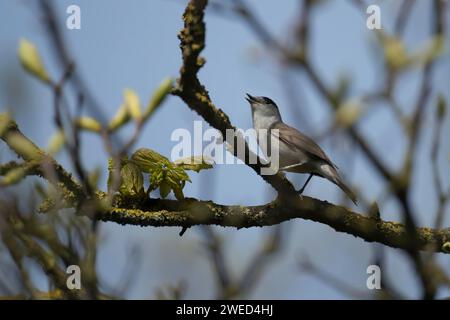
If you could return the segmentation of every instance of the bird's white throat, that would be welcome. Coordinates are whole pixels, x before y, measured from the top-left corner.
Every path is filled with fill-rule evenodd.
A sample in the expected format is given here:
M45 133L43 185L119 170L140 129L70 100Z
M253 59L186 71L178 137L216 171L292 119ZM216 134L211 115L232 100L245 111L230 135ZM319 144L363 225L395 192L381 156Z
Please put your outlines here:
M275 114L272 112L267 112L267 110L257 108L252 112L253 126L255 130L264 129L269 129L274 123L282 121L281 120L281 118L279 114Z

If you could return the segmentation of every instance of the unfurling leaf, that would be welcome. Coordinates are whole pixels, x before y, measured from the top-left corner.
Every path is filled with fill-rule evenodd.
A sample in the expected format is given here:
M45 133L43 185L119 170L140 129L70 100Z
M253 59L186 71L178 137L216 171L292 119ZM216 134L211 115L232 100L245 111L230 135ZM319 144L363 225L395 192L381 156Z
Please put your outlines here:
M129 196L136 196L143 195L144 193L143 175L141 171L138 166L131 162L127 162L121 169L121 174L122 182L119 190L122 195Z
M141 148L134 153L131 158L134 163L139 166L141 170L145 172L150 173L157 168L162 166L166 166L170 165L170 161L165 157L153 150L146 148Z
M138 95L132 90L130 89L125 89L124 92L124 103L129 113L133 118L136 121L141 121L142 116L141 111L141 107Z
M182 168L174 167L168 167L170 168L165 168L160 172L157 170L152 173L150 180L151 180L152 188L155 189L158 187L155 180L159 180L159 184L160 194L164 199L169 194L171 190L174 192L175 197L179 200L185 199L182 190L184 187L186 181L190 181L189 177ZM155 175L158 177L155 179L151 179Z
M174 176L176 179L184 182L187 181L191 182L188 175L184 169L179 167L173 166L171 168L170 166L169 174Z
M186 181L190 181L189 177L183 169L179 167L173 166L166 173L165 177L164 182L168 184L173 191L175 196L178 200L180 200L184 199L184 196L182 190L184 188Z
M129 114L127 106L123 104L119 108L117 112L113 118L111 120L108 126L109 131L114 131L116 130L126 123L130 118L130 114Z
M165 99L170 93L172 89L173 85L173 78L167 78L161 83L154 93L144 113L144 118L147 119L162 103Z
M162 169L164 168L159 168L159 170L153 170L150 176L150 190L154 190L158 188L158 187L164 179L165 174L165 170Z
M46 71L41 59L38 51L34 44L29 41L25 39L21 39L20 42L18 52L20 61L25 70L34 76L45 82L50 83L50 78Z
M136 151L132 156L130 161L137 165L142 171L150 174L150 185L149 190L155 190L159 187L160 191L161 197L165 198L170 192L172 189L177 199L183 199L184 197L182 190L184 188L186 181L190 181L189 176L182 167L171 162L165 157L150 149L143 148Z
M350 126L354 124L360 117L362 113L363 109L363 107L358 102L354 102L348 101L350 102L346 102L339 106L335 114L336 120L336 121L340 126L345 128Z
M175 161L174 162L175 165L182 168L186 170L192 170L198 172L201 170L206 169L210 169L212 168L214 163L213 159L207 158L209 157L199 156L193 156L191 157L190 157L179 159Z
M78 117L80 118L76 119L76 124L78 128L93 132L98 133L102 130L102 127L100 123L96 120L90 117Z

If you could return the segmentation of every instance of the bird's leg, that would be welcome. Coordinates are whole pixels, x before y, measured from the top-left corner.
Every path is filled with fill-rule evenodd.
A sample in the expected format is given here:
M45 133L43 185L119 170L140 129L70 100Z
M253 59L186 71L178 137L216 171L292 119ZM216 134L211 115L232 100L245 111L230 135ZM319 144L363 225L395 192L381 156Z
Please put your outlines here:
M308 183L309 183L313 176L313 174L310 174L302 188L298 191L296 192L300 195L302 194Z

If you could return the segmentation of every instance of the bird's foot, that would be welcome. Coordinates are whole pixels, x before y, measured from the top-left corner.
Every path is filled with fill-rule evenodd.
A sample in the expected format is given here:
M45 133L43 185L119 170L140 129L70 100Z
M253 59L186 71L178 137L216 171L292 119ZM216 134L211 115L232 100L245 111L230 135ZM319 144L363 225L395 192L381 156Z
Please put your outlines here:
M302 194L304 190L304 188L301 189L295 192L299 193L298 194L300 198L300 200L303 200L303 198Z
M297 191L297 192L301 198L302 200L302 194L304 191L306 187L312 178L313 176L313 174L310 174L308 178L300 190Z

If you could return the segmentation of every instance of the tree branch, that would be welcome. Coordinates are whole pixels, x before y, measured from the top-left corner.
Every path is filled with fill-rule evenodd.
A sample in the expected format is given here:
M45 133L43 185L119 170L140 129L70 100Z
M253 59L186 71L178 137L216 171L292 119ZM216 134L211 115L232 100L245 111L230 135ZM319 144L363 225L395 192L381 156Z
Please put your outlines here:
M72 174L68 172L55 160L51 156L47 154L37 146L20 131L16 123L8 118L8 116L2 113L0 116L0 122L6 122L6 126L0 134L0 138L19 156L26 161L26 167L30 169L26 174L34 174L43 177L53 183L61 182L72 194L75 198L80 199L84 197L84 192L81 186L73 179ZM10 162L9 165L11 169L15 164ZM4 171L9 168L4 168L0 171Z
M385 221L353 212L346 208L323 201L304 196L288 206L282 202L276 201L264 205L256 206L222 205L211 202L188 198L182 201L155 199L149 199L138 205L133 201L125 202L118 207L114 207L111 211L99 214L98 219L105 221L112 221L122 224L159 227L164 226L190 227L196 225L217 225L225 227L249 228L275 225L293 219L300 218L325 224L340 232L344 232L361 238L369 242L378 242L394 248L412 248L417 249L414 242L409 241L408 231L404 224L389 221ZM450 244L450 228L445 229L417 228L418 244L420 250L440 252L448 252Z

